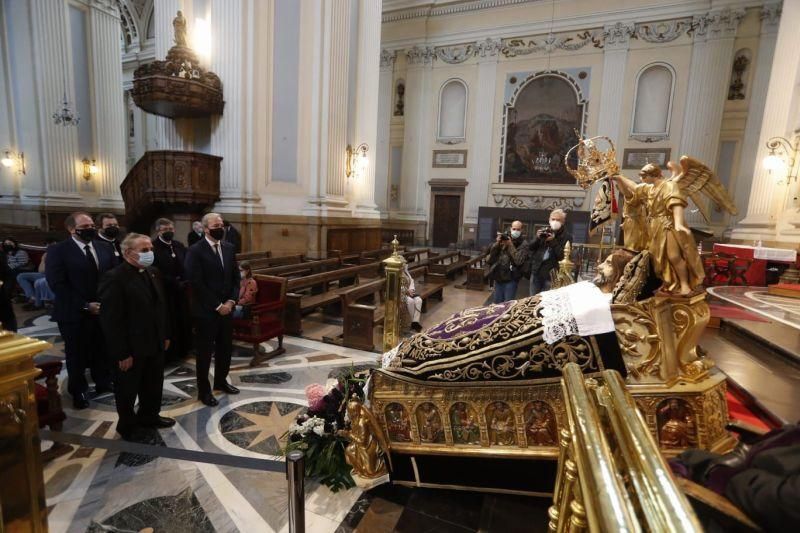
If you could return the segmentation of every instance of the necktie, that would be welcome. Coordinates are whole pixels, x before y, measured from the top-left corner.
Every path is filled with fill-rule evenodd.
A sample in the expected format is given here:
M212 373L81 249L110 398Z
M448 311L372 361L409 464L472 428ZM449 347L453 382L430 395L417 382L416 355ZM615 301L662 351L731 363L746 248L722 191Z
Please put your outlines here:
M94 272L98 272L98 266L92 253L91 248L89 245L85 245L84 248L85 254L90 265Z
M224 264L223 259L222 257L219 243L215 243L217 244L214 244L215 252L219 259L220 263L224 270Z

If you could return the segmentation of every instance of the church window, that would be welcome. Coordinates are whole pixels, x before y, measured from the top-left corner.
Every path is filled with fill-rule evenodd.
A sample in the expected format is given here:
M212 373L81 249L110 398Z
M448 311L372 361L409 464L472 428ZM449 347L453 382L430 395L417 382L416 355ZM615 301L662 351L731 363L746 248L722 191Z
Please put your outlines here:
M632 122L631 137L647 141L662 140L668 138L669 132L671 111L675 81L675 74L671 66L665 63L654 63L641 70L637 77L634 105L634 114Z
M466 137L466 124L467 90L466 84L461 79L452 79L445 82L440 91L438 126L438 140L443 143L452 144L463 142Z

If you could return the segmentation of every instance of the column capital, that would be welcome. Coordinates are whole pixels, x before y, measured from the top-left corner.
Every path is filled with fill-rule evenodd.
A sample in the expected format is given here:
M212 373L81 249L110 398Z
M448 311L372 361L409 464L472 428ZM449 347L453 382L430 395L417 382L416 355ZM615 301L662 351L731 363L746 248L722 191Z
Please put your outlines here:
M778 1L776 2L769 2L764 4L759 11L759 15L761 22L761 34L773 34L777 33L782 11L782 2Z
M636 35L636 25L632 23L617 22L614 24L604 26L602 34L605 50L612 50L627 49L629 45L630 39Z
M475 55L479 61L489 59L497 60L500 53L501 53L503 46L502 40L498 38L485 38L487 39L475 43Z
M704 41L709 40L735 37L740 23L746 13L744 9L727 9L715 10L702 15L697 15L693 17L689 31L695 41Z
M406 51L407 60L410 66L428 66L432 65L434 58L435 60L436 54L434 48L427 46L415 46Z
M397 56L397 50L392 50L382 49L380 55L380 66L381 70L387 70L391 71L393 69Z

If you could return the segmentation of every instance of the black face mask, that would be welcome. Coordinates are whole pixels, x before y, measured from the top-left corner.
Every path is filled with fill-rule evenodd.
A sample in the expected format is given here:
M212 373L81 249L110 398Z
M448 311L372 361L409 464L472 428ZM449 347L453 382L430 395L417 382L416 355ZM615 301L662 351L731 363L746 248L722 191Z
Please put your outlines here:
M107 237L107 238L114 239L119 235L119 227L115 226L109 226L103 230L103 235Z
M170 242L174 237L174 232L170 231L166 231L168 232L163 232L161 236L162 236L163 240Z
M97 230L94 228L83 228L81 229L76 229L75 232L78 237L84 241L87 242L91 241L95 239L97 235Z
M218 241L222 239L224 237L225 233L225 232L224 228L214 228L209 230L209 233L212 238Z
M5 252L9 252L14 251L15 247L13 244L3 244L2 247Z

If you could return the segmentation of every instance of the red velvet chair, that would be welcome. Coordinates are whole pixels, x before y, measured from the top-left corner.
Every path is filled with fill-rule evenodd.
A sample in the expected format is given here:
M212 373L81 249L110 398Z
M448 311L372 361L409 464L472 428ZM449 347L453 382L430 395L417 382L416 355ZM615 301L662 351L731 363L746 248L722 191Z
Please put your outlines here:
M36 400L39 427L43 428L47 426L53 431L61 431L66 415L62 409L61 398L58 385L58 376L61 371L63 364L59 358L42 356L35 358L34 364L42 371L36 378L34 395ZM42 457L44 461L51 460L72 450L72 446L64 443L54 442L51 448L43 452ZM43 385L37 382L42 380L46 383Z
M286 278L264 275L254 275L258 288L256 303L251 306L251 316L247 319L233 319L234 339L252 344L255 352L249 366L257 366L267 359L285 353L283 345L283 336L285 332L284 321L287 286ZM261 353L259 344L277 337L278 341L278 348L268 353Z

